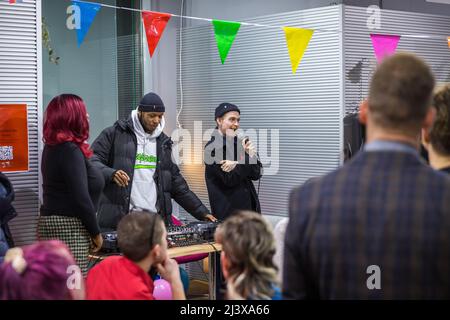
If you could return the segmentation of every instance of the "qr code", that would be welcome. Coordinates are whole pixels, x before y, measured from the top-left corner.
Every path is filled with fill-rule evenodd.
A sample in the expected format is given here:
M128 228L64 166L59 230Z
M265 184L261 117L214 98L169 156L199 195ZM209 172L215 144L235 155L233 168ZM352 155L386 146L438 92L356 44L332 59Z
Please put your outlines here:
M13 147L11 146L0 146L0 160L13 160Z

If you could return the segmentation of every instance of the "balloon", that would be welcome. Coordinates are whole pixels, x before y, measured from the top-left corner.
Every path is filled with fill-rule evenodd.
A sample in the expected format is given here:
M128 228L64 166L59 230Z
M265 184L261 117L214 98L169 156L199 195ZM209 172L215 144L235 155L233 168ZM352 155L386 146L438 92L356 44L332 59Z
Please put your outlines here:
M188 274L185 269L184 269L180 267L180 273L181 281L182 281L185 293L187 294L189 289L189 278Z
M153 295L156 300L172 300L172 291L170 283L163 279L159 279L155 281L154 282L154 288Z

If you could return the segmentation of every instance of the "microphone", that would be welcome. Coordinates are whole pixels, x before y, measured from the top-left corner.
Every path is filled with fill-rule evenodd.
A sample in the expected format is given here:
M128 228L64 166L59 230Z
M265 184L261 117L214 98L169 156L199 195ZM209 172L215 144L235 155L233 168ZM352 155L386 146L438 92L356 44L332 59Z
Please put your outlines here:
M244 145L250 140L248 136L245 136L242 130L240 129L239 128L236 132L236 137L237 135L238 140L242 141Z
M243 130L239 129L236 131L236 135L239 141L242 141L242 146L246 146L244 145L250 141L250 140L249 136L245 135L244 136ZM257 154L255 154L258 160L259 161L260 161L260 157L258 152L255 153Z

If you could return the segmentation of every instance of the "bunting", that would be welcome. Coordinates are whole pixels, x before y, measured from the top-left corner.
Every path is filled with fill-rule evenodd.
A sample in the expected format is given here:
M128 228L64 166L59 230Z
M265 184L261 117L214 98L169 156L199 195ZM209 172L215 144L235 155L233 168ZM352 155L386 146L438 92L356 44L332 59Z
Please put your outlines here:
M224 64L229 51L233 43L242 23L219 20L213 20L212 23L214 27L215 37L217 44L218 49L222 64Z
M389 56L395 53L397 47L400 40L400 36L396 35L370 34L374 51L378 63L381 63L385 57Z
M295 74L299 64L310 41L315 30L299 28L291 27L282 27L285 33L287 45L291 63L292 70L293 74Z
M313 35L315 30L292 27L271 26L259 24L235 22L177 15L150 11L141 11L150 55L152 57L162 35L168 22L172 16L178 17L212 22L221 63L224 64L240 28L241 24L273 28L282 28L285 34L286 41L293 74L295 74ZM78 47L82 43L96 15L103 4L92 2L87 2L80 0L72 0L72 2L80 8L81 16L80 28L77 29ZM394 54L396 50L401 37L400 35L370 34L374 52L379 64L386 56ZM105 5L111 8L136 11L135 9ZM17 3L22 2L22 0L9 0L9 3ZM447 40L450 49L450 36L445 36ZM404 35L404 37L416 37L416 35Z
M171 14L163 13L148 11L142 11L142 17L144 24L148 46L151 58L152 57L166 26L171 17Z
M84 2L72 1L72 3L80 8L80 27L77 31L77 39L78 47L80 47L84 40L95 18L101 7L101 5L94 3L88 3Z

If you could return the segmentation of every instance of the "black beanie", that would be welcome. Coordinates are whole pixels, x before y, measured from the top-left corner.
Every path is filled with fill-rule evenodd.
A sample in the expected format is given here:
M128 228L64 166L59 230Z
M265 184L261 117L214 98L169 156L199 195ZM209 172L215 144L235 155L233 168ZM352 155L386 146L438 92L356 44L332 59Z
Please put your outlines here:
M138 111L147 112L165 112L165 107L162 100L161 99L158 95L152 92L150 92L145 95L141 100L138 107Z
M240 115L240 111L239 109L236 105L229 103L222 103L216 108L215 113L215 119L221 117L228 112L235 111L237 111Z

